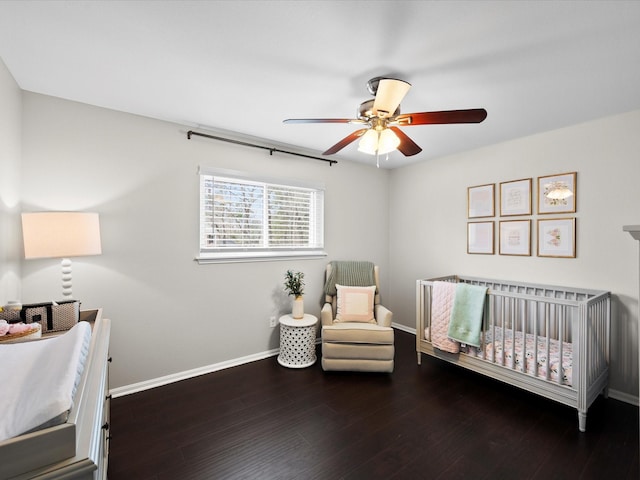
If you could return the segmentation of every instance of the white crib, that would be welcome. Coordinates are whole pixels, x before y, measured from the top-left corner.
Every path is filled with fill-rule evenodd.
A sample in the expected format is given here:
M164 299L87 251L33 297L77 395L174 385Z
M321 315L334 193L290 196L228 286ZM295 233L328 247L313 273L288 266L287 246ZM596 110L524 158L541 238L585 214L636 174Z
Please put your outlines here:
M585 431L587 410L600 393L607 395L610 334L610 292L523 283L453 275L446 277L417 281L417 311L416 342L418 365L423 353L439 358L578 409L579 431ZM431 341L432 290L435 281L460 282L487 287L480 348L462 346L460 353L453 354L435 348Z

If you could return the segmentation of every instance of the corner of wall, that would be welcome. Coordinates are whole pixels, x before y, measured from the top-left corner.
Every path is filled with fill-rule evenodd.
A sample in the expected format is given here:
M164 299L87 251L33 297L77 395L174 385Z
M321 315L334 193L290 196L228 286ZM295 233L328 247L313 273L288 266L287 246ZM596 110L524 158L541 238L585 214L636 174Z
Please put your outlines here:
M12 301L19 301L21 296L20 237L20 183L22 128L22 92L14 78L0 57L0 103L3 107L0 111L0 306Z

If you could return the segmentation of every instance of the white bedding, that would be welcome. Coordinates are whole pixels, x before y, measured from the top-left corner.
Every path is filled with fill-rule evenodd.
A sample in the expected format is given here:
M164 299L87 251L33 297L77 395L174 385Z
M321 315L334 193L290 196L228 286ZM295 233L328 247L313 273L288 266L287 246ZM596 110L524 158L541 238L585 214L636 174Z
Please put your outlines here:
M70 410L73 404L73 398L83 372L87 357L91 338L91 325L87 322L80 322L65 334L49 339L5 345L0 345L0 368L2 368L2 381L0 385L0 441L20 435L45 424L54 418L61 417Z

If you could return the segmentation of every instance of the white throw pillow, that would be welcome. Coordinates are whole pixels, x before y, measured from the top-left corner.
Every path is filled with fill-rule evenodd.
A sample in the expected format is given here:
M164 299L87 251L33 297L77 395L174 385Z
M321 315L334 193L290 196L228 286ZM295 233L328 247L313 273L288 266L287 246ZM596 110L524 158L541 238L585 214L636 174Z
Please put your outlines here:
M336 322L356 322L375 323L374 313L373 311L376 286L359 287L349 286L344 286L336 284L337 294L337 309Z

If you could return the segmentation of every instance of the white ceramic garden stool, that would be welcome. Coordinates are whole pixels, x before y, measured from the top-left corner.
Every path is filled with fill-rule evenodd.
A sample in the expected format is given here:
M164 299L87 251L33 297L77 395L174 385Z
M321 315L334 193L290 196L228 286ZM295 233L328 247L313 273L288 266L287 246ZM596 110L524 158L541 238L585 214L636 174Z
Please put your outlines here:
M278 362L283 366L291 368L304 368L313 365L316 361L316 334L318 319L315 315L306 314L300 319L294 319L290 313L279 317L280 329L280 352L278 358Z

